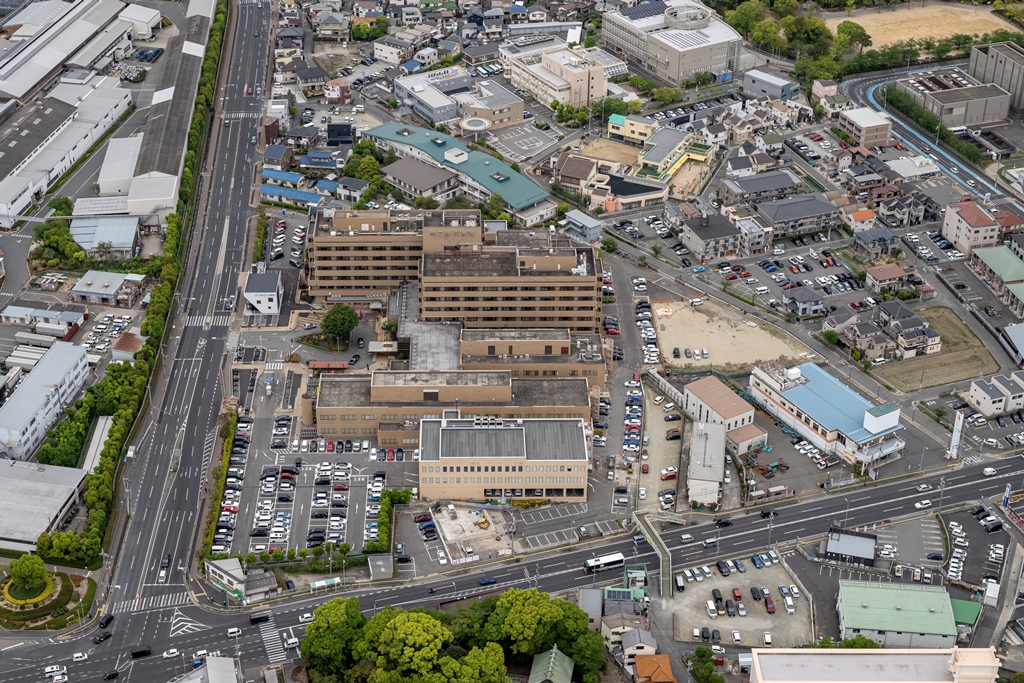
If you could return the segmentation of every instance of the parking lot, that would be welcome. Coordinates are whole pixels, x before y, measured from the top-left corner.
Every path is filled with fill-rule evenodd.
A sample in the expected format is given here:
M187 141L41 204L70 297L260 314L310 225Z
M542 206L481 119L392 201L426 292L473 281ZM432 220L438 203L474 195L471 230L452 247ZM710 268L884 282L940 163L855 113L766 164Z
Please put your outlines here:
M721 645L748 648L765 646L765 633L769 633L772 647L800 647L811 639L808 603L799 587L794 591L795 582L782 565L763 554L759 559L764 568L758 569L750 557L728 559L735 569L725 576L717 569L715 561L690 566L685 564L677 574L683 576L685 591L676 591L672 606L674 639L678 641L704 642L702 629L708 629L712 642L715 629L719 632ZM708 601L714 601L714 589L720 590L724 611L709 609ZM793 615L787 612L782 586L790 596L793 604ZM769 614L765 591L775 613ZM694 629L699 631L694 640ZM730 616L730 607L736 616ZM739 601L733 592L738 591Z

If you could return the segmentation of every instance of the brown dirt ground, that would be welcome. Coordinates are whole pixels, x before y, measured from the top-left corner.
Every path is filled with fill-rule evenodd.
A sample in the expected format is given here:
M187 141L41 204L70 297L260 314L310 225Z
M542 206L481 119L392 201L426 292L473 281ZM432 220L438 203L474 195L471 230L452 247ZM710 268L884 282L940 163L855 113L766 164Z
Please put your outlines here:
M636 167L639 148L605 139L599 138L594 138L581 147L582 153L593 157L605 159Z
M931 37L937 39L951 36L958 33L980 34L1000 29L1018 30L1013 25L987 10L955 6L931 6L887 11L850 18L864 28L871 37L875 48L902 40ZM834 32L839 23L848 20L846 16L825 20L829 28Z
M667 305L661 302L653 302L655 317L654 321L667 367L702 369L709 367L726 371L736 371L748 369L760 361L773 359L789 364L813 360L818 356L797 340L761 320L744 316L734 308L717 303L714 299L705 298L703 306L694 307L686 302L673 302ZM680 359L671 358L673 347L686 348L709 348L709 360ZM673 312L671 316L659 317L656 312L669 307Z
M999 365L976 336L950 308L936 307L923 310L919 313L942 335L943 351L935 355L910 359L891 363L873 370L874 374L897 390L906 392L918 390L922 385L922 372L924 388L950 383L994 373L999 370Z

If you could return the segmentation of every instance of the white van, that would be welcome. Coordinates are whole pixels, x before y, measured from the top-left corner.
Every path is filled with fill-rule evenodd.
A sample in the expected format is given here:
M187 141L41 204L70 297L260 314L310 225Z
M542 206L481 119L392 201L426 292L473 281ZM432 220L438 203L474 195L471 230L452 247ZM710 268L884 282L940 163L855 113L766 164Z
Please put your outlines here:
M88 660L88 653L73 653L73 662L79 662Z
M694 537L690 534L682 534L681 537L681 541L684 543L690 543L694 541Z
M718 613L715 603L711 599L706 602L706 610L709 617L713 619L717 619Z
M785 597L784 602L785 600L785 605L786 611L788 615L795 615L795 609L793 601L791 597Z
M667 413L670 412L676 408L675 404L670 402L664 406L663 407L663 411Z
M716 539L712 538L708 538L710 539L705 539L702 543L703 548L713 548L716 544Z
M158 583L166 583L167 577L167 571L166 569L162 569L159 573L158 579Z
M296 637L292 637L285 640L285 649L295 648L299 648L299 641Z
M685 589L685 580L683 576L678 573L675 577L675 584L677 592L683 592Z
M703 359L709 359L709 353L707 349L708 348L702 348L702 353Z
M764 286L760 286L755 289L755 293L759 295L765 295L769 294L770 291L768 287Z

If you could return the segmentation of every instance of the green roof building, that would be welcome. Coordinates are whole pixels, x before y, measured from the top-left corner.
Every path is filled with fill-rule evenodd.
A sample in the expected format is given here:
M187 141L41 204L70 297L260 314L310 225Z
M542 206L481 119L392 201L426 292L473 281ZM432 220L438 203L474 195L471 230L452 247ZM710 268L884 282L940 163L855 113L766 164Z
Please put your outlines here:
M941 587L912 584L840 581L837 602L841 639L862 635L877 642L883 647L898 648L951 648L956 644L957 630L953 607L948 593Z
M547 192L490 154L471 150L454 138L442 133L397 122L386 122L380 126L364 131L363 135L373 139L377 145L392 150L400 156L413 158L458 173L464 194L482 201L498 192L516 222L529 227L554 218L557 204Z
M571 683L574 664L571 658L561 653L555 645L548 651L535 655L529 678L527 683Z

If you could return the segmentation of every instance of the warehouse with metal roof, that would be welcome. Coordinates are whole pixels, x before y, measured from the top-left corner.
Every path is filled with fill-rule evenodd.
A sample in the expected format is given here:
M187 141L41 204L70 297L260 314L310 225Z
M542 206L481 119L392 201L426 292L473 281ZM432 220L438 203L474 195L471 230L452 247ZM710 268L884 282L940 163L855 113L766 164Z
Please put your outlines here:
M883 647L911 647L928 648L951 647L957 642L957 629L950 597L944 587L899 583L886 583L840 580L837 601L841 640L861 635L875 641Z

